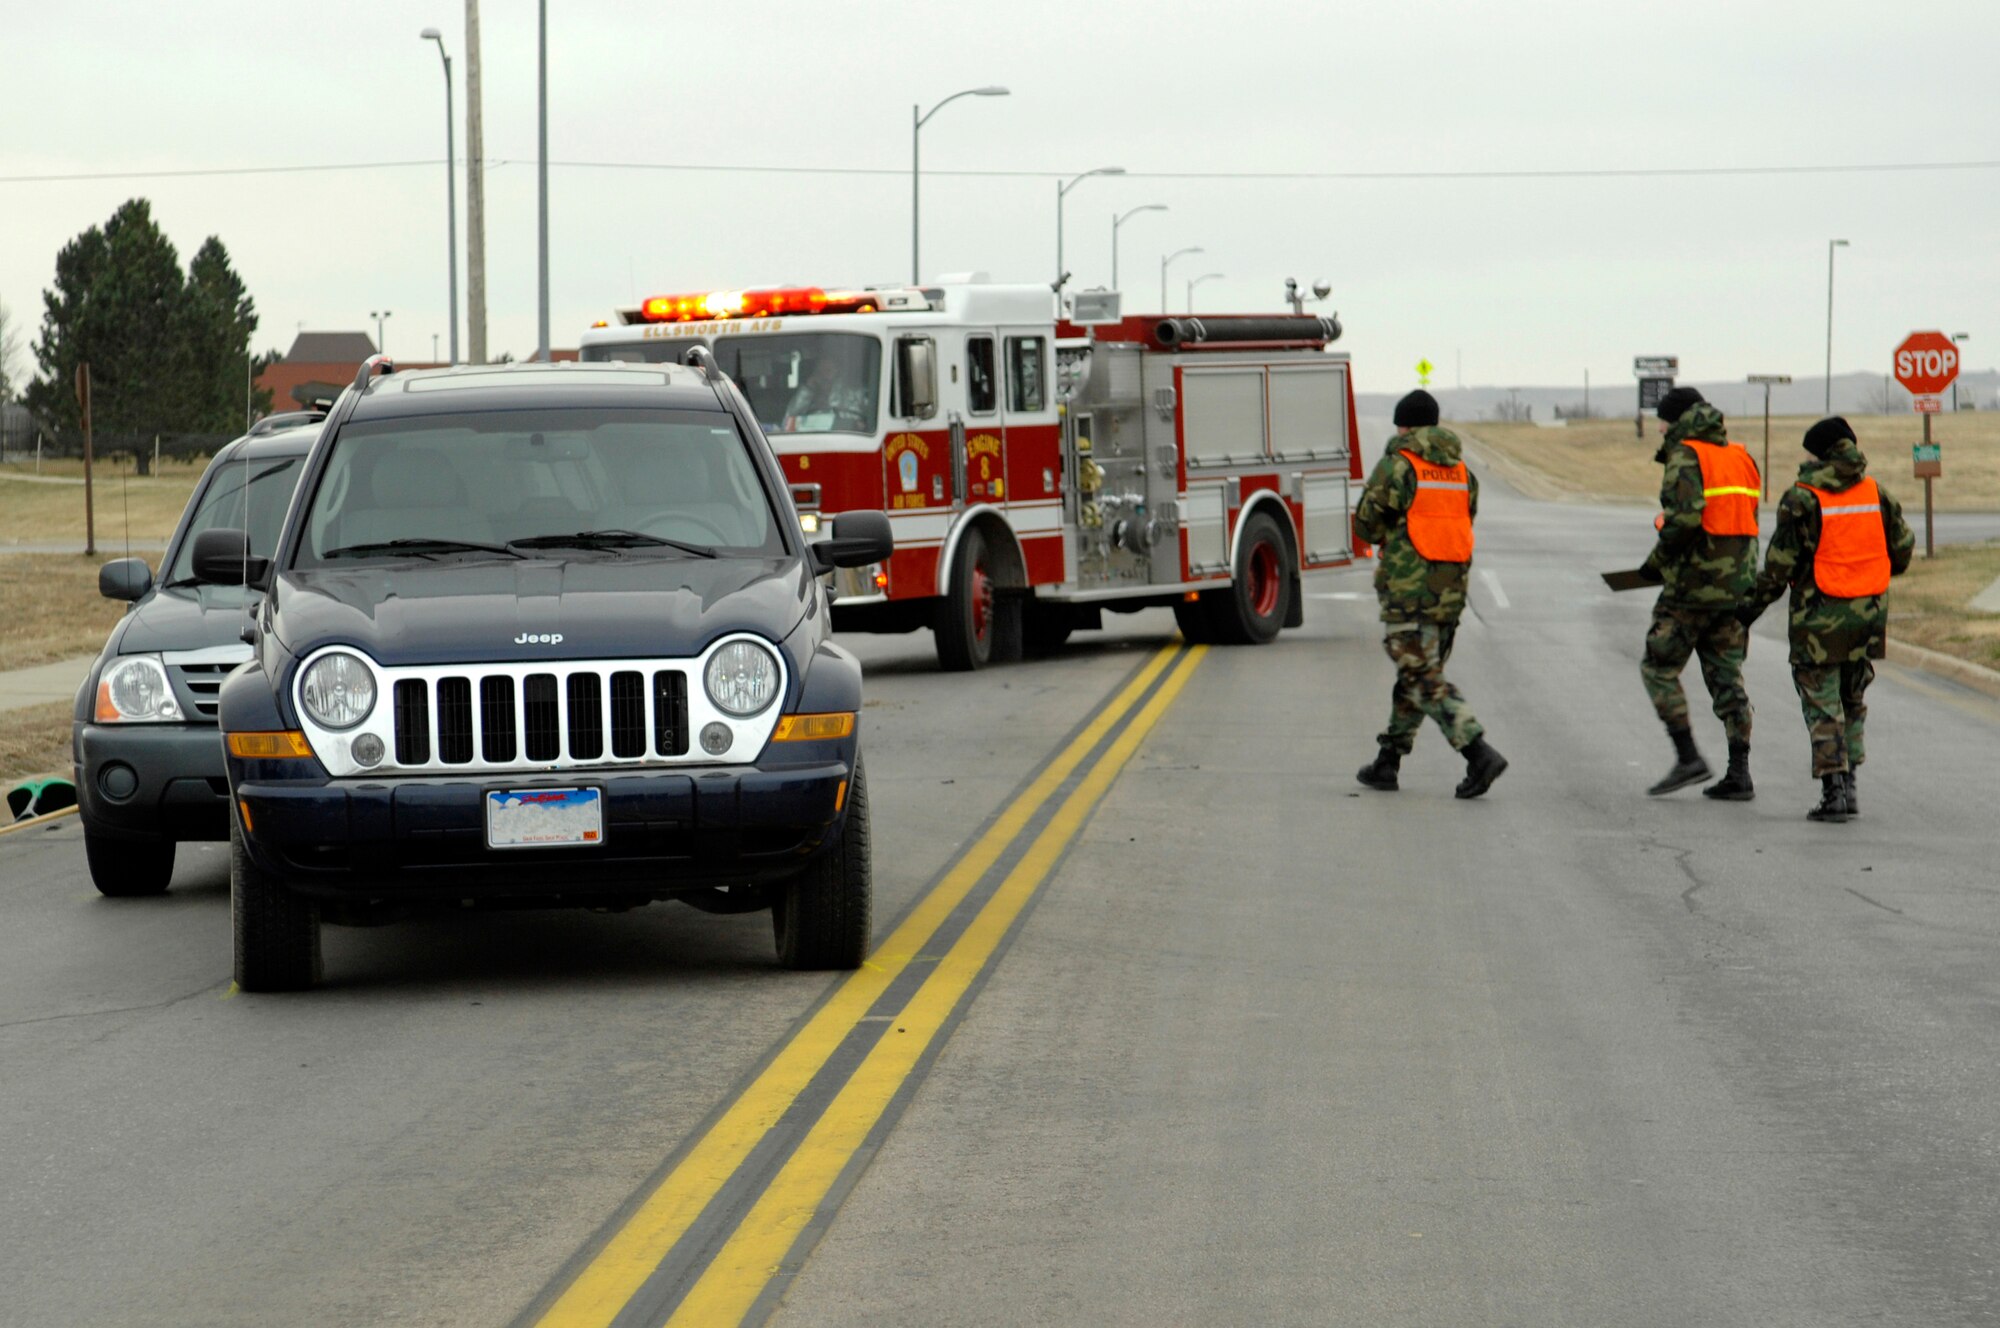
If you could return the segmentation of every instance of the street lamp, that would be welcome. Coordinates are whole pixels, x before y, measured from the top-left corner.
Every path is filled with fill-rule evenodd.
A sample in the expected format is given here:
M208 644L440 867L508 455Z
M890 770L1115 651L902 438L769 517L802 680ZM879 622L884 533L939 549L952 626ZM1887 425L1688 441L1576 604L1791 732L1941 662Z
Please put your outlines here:
M1065 183L1058 181L1057 210L1057 276L1054 286L1060 300L1060 290L1068 277L1063 265L1063 200L1067 193L1083 180L1094 176L1123 175L1126 169L1121 166L1098 167L1082 173Z
M455 176L455 142L453 109L452 64L438 28L425 28L420 34L421 39L435 42L443 64L446 94L448 236L448 285L450 314L449 335L451 364L459 363L458 279L456 253Z
M962 97L970 96L993 97L1010 95L1009 89L999 86L987 86L954 93L934 105L930 110L919 115L919 105L913 103L912 161L912 284L921 284L919 254L919 132L925 123L944 106Z
M1202 247L1196 246L1181 249L1163 257L1161 261L1161 288L1160 311L1163 316L1169 312L1167 297L1167 273L1170 263L1185 255L1204 253Z
M376 321L377 327L376 349L378 353L386 354L384 324L387 318L392 316L392 311L387 310L373 311L368 316Z
M1831 239L1828 244L1828 297L1825 396L1823 414L1830 415L1831 371L1831 352L1833 328L1833 301L1834 251L1836 247L1846 247L1850 243L1844 239Z
M1216 271L1188 280L1187 285L1187 306L1186 311L1191 314L1195 288L1207 280L1220 278L1225 275Z
M538 199L538 349L536 359L546 364L551 358L549 274L549 223L547 113L547 0L538 0L538 60L537 71L538 149L537 185Z
M1112 272L1111 287L1114 291L1118 289L1118 231L1124 222L1138 213L1169 210L1166 205L1150 204L1134 208L1121 215L1114 214L1112 237Z
M1953 413L1957 412L1959 407L1958 379L1955 375L1952 385L1953 405ZM1951 341L1956 345L1969 340L1969 334L1965 333L1951 334ZM1961 354L1958 366L1962 369L1964 361Z

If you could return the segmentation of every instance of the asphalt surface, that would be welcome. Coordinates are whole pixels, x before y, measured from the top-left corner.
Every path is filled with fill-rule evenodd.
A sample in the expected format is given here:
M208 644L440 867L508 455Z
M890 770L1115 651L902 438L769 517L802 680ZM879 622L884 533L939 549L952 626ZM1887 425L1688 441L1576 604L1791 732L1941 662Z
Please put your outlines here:
M2000 704L1886 665L1873 693L1861 821L1820 827L1775 614L1760 625L1750 659L1759 800L1746 805L1643 796L1671 755L1636 677L1649 596L1605 593L1595 572L1637 563L1652 534L1633 510L1529 503L1487 484L1473 601L1451 670L1513 766L1485 800L1454 801L1458 760L1427 730L1396 794L1365 793L1352 780L1385 716L1390 676L1362 575L1315 583L1304 628L1267 647L1202 654L982 974L941 1049L912 1076L775 1305L777 1324L1963 1324L2000 1322L2000 915L1989 801ZM226 876L219 849L186 850L171 895L152 901L104 901L89 887L74 819L0 843L0 1322L28 1324L509 1323L528 1312L829 991L829 979L774 968L767 921L659 906L625 915L493 915L327 933L328 985L305 997L230 995ZM1057 658L965 677L936 674L926 637L864 639L880 938L1004 803L1174 633L1160 611L1081 636ZM1692 675L1704 749L1723 746Z

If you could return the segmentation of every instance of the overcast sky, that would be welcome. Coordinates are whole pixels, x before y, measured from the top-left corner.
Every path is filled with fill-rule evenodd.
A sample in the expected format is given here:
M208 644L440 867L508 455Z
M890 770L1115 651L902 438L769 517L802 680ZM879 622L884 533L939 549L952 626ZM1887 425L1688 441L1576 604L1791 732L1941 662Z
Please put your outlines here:
M638 295L789 281L833 286L908 277L910 108L977 84L1004 84L1011 97L954 102L922 132L926 171L1022 171L1030 177L924 176L924 275L978 269L998 280L1047 282L1055 271L1055 176L1111 164L1131 174L1083 181L1067 198L1067 263L1080 287L1109 283L1112 210L1167 203L1126 223L1120 259L1128 310L1158 307L1160 254L1199 244L1176 268L1169 299L1180 309L1187 277L1220 271L1197 295L1206 311L1279 308L1284 277L1330 281L1362 390L1403 389L1425 355L1448 385L1563 383L1628 383L1634 353L1678 353L1685 379L1821 371L1829 238L1839 236L1834 369L1886 368L1892 346L1914 327L1971 333L1967 367L2000 364L2000 169L1640 179L1217 180L1143 178L1147 172L1367 172L1845 165L2000 160L2000 4L1949 0L1904 9L1860 0L1542 0L1504 5L1477 0L902 0L553 0L549 25L550 155L555 161L878 168L886 174L831 176L555 166L551 173L552 317L556 345ZM263 317L257 345L284 348L298 329L371 329L369 311L389 308L388 350L424 358L447 329L442 77L425 25L447 34L463 109L463 0L0 1L4 81L0 176L433 160L437 165L277 175L0 183L0 296L32 336L59 246L133 195L145 195L184 259L212 232L227 243ZM490 349L524 355L535 346L535 11L533 0L483 0Z

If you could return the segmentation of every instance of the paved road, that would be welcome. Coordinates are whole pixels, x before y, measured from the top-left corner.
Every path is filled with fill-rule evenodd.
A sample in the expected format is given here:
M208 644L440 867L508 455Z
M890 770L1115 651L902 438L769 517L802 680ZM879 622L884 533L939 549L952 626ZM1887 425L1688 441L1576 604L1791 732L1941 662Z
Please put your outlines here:
M1531 504L1489 485L1477 584L1453 669L1514 767L1485 801L1453 801L1458 762L1427 732L1397 795L1364 794L1351 779L1383 717L1389 674L1359 577L1318 584L1305 628L1264 649L1174 652L1166 614L1140 615L1050 661L960 679L935 674L921 638L867 640L882 971L856 1004L847 985L773 970L764 922L658 907L632 914L485 917L328 934L329 987L306 998L229 996L221 855L189 852L168 898L111 903L89 891L74 823L0 839L0 1318L30 1324L529 1323L663 1221L661 1205L831 1017L848 1048L747 1137L765 1151L696 1181L706 1208L633 1277L637 1323L750 1277L740 1302L777 1323L1964 1324L2000 1322L2000 893L1992 880L1989 787L2000 705L1888 666L1874 694L1863 821L1811 826L1804 738L1771 619L1752 648L1760 800L1731 806L1642 796L1669 756L1635 675L1647 599L1604 594L1594 569L1632 565L1651 535L1629 510ZM958 1005L923 1002L968 954ZM998 843L984 874L946 868Z

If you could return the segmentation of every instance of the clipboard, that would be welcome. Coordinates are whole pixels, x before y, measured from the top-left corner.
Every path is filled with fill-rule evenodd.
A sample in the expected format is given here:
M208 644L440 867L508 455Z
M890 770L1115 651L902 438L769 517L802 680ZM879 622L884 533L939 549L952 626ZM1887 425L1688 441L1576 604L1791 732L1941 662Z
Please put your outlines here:
M1605 572L1601 574L1603 580L1608 587L1615 592L1643 589L1658 586L1660 581L1647 576L1642 569Z

